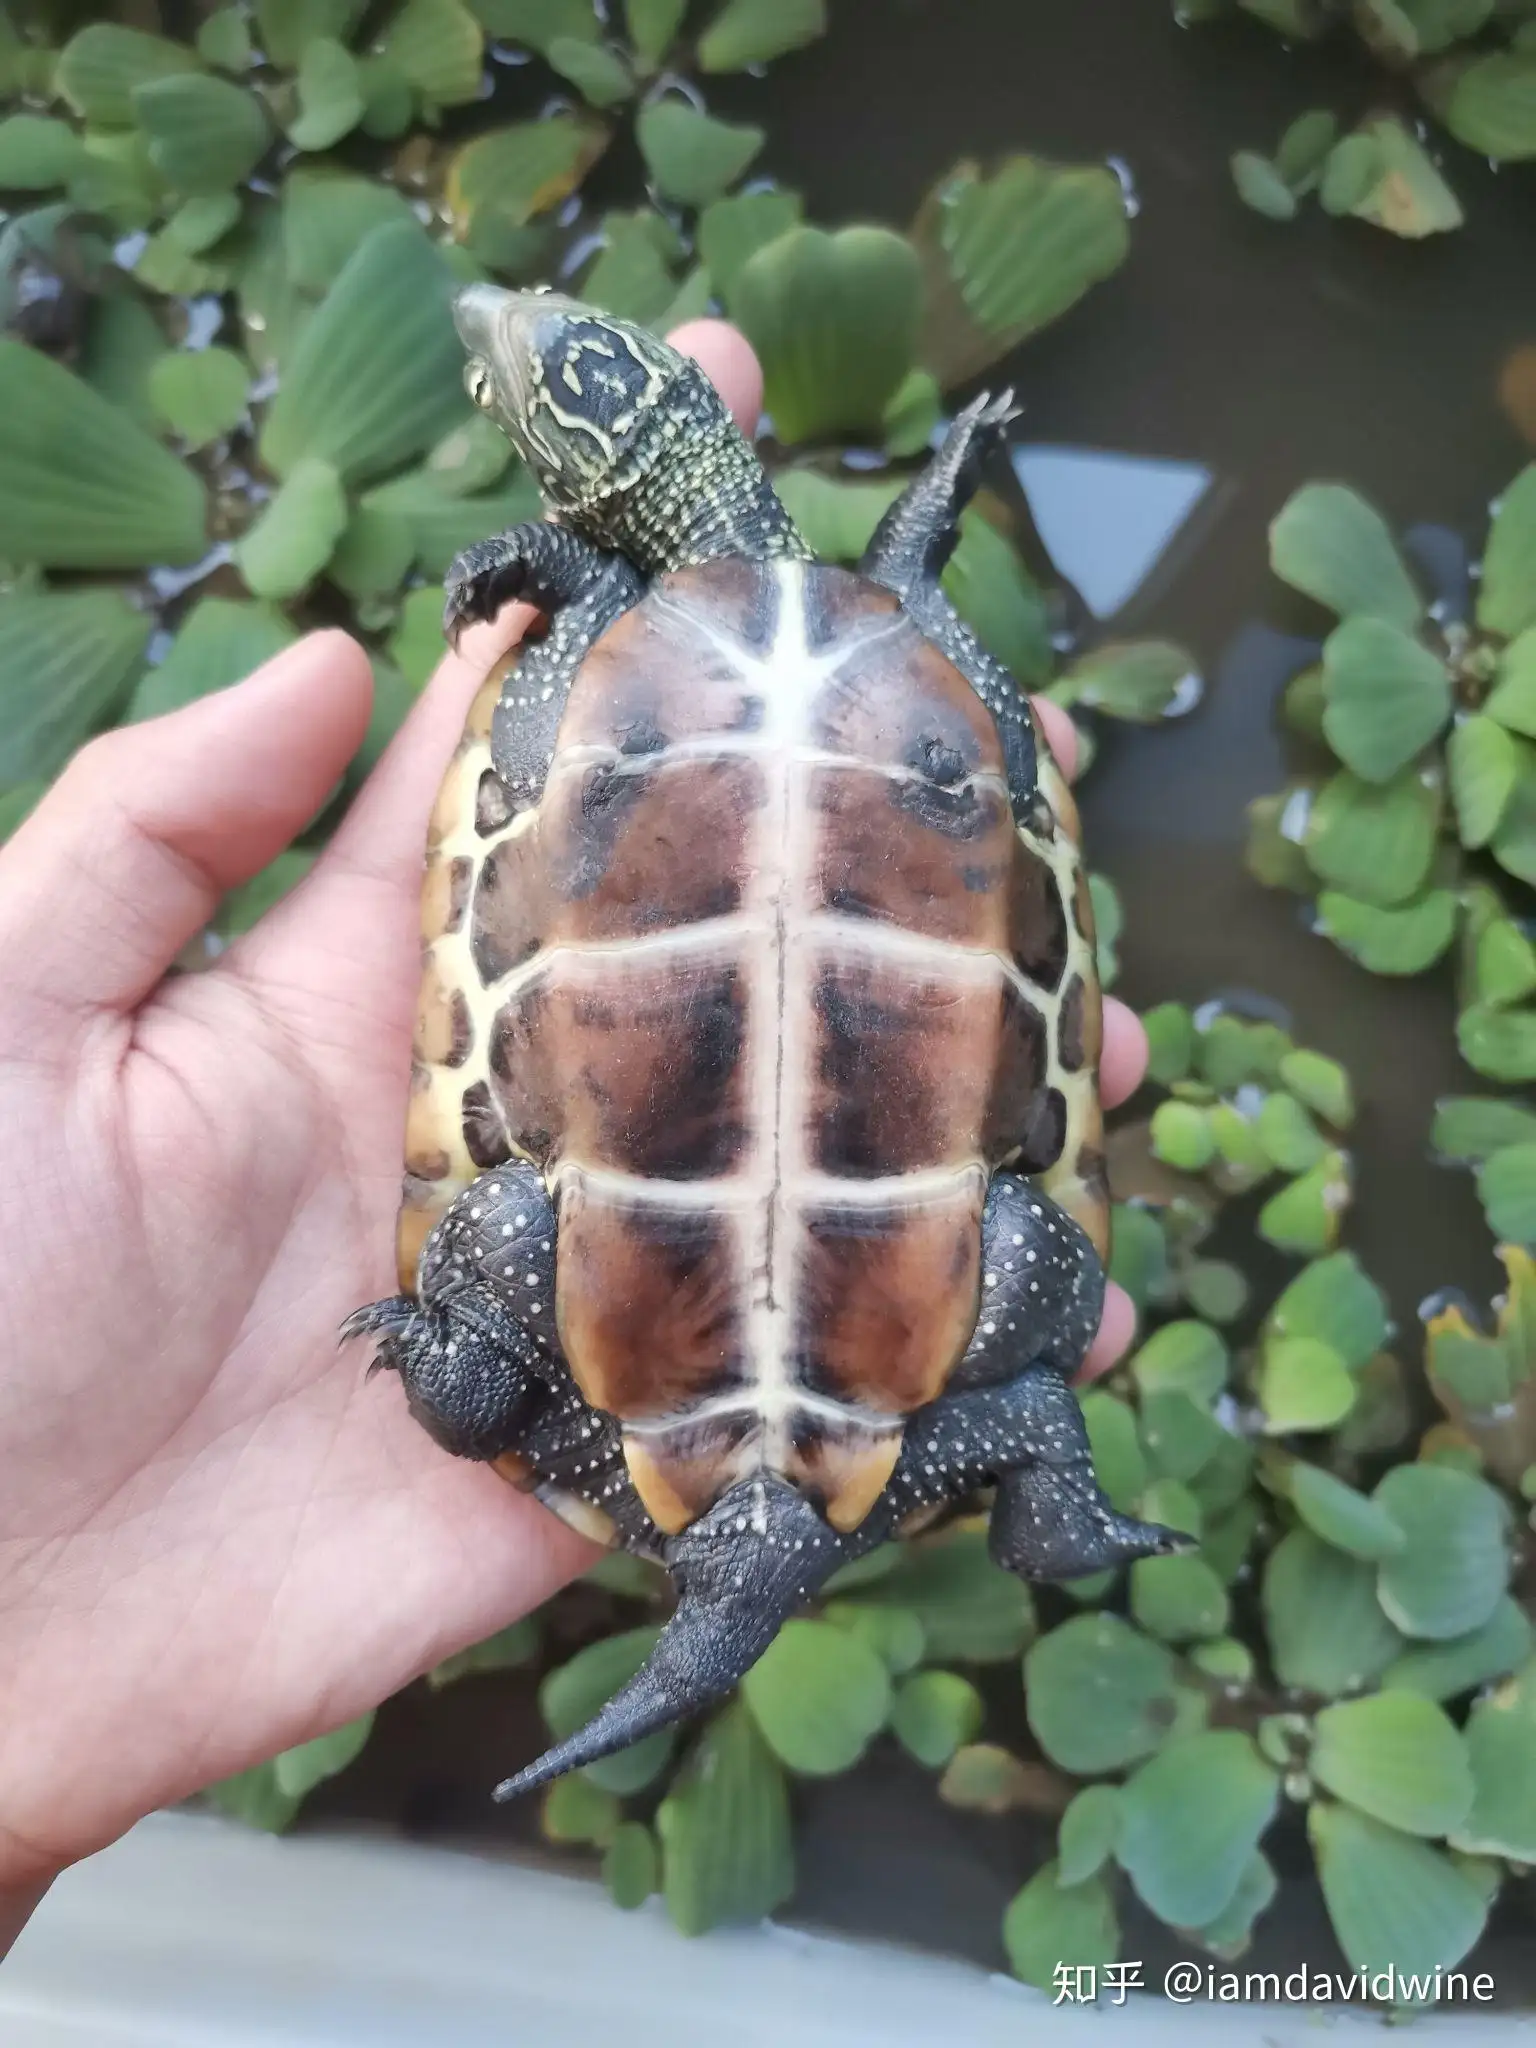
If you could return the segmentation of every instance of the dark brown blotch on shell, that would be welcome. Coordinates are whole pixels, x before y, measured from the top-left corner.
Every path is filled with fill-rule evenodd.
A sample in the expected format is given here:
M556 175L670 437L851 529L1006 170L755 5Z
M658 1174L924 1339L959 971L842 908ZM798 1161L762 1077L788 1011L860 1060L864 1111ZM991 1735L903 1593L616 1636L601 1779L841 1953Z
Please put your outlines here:
M893 801L894 786L884 776L852 767L817 770L810 780L810 807L818 835L818 855L810 902L839 914L865 917L941 940L978 947L997 944L1003 923L1002 888L1010 870L1013 824L1001 791L988 785L976 798L977 831L963 842L935 827L915 806Z
M1069 946L1068 914L1056 876L1050 865L1015 833L1010 886L1008 945L1013 962L1025 976L1047 990L1055 990L1066 970Z
M847 1532L860 1525L888 1481L902 1446L900 1425L879 1432L863 1420L835 1421L822 1412L811 1413L801 1410L792 1424L784 1472L839 1531Z
M547 919L545 877L539 842L541 826L537 824L524 828L491 848L483 861L473 895L470 929L471 953L479 979L487 987L533 958L543 944Z
M1096 1066L1101 1052L1102 1026L1102 1004L1097 986L1089 987L1080 975L1074 974L1063 994L1059 1018L1059 1049L1062 1066L1072 1074Z

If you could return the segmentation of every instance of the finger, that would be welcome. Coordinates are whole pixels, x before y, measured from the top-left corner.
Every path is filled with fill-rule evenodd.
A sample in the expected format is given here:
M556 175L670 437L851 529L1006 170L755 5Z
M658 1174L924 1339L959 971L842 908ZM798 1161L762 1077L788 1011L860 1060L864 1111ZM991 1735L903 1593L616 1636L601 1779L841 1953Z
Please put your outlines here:
M1100 1076L1101 1097L1106 1108L1114 1108L1133 1094L1145 1075L1150 1056L1146 1031L1137 1015L1115 997L1105 999Z
M762 410L763 382L760 364L750 344L739 330L724 321L706 318L687 322L671 332L668 338L672 345L701 364L730 410L739 428L749 437L755 432Z
M85 746L0 855L0 950L12 985L57 1016L130 1010L154 987L185 943L207 922L224 893L262 869L312 820L362 740L372 700L368 659L349 635L331 631L312 635L265 664L247 680L168 715L111 732Z
M1069 714L1061 707L1047 698L1034 696L1031 703L1043 729L1052 754L1063 774L1070 781L1076 777L1079 750L1077 729Z
M1084 1381L1096 1379L1108 1371L1129 1348L1136 1331L1136 1311L1128 1294L1117 1284L1112 1282L1107 1290L1103 1317L1099 1332L1077 1377Z

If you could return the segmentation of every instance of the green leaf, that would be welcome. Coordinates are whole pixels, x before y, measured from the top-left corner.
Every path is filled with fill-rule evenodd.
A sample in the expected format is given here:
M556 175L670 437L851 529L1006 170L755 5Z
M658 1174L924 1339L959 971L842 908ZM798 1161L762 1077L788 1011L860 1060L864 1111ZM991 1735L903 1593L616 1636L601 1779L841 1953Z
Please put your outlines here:
M249 589L258 597L284 600L298 595L310 585L326 566L349 519L348 506L341 478L333 465L316 456L299 460L235 548L235 560Z
M54 88L82 118L95 127L130 128L136 120L133 92L148 82L176 75L197 73L201 68L197 55L184 44L111 23L93 22L80 29L62 51L54 76Z
M608 215L603 223L605 245L583 279L581 290L583 301L643 324L654 324L667 309L676 291L674 280L651 225L656 215Z
M1524 1864L1536 1863L1536 1664L1534 1660L1472 1708L1464 1735L1476 1794L1470 1812L1454 1836L1455 1847L1475 1853L1496 1855Z
M861 555L886 509L899 493L899 485L893 480L859 482L834 480L809 469L792 469L778 472L773 485L785 509L817 556L832 561L853 561Z
M1369 615L1346 618L1323 645L1323 668L1327 701L1323 717L1324 736L1345 764L1365 780L1384 783L1398 773L1441 731L1451 713L1451 683L1444 665L1409 633L1387 620Z
M1279 1774L1264 1760L1250 1736L1233 1729L1206 1731L1170 1745L1132 1774L1121 1790L1118 1859L1147 1907L1173 1926L1202 1926L1229 1907L1251 1856L1276 1810Z
M1270 561L1275 575L1344 618L1365 613L1411 631L1421 617L1422 603L1387 526L1379 513L1354 491L1338 484L1312 483L1294 493L1270 528Z
M634 94L635 82L625 62L611 46L576 38L563 37L552 40L545 53L547 63L574 85L590 105L601 109L617 105Z
M1459 228L1465 219L1458 199L1423 146L1401 121L1389 116L1371 121L1367 129L1375 146L1370 183L1347 209L1352 215L1405 239L1418 239Z
M1355 1969L1370 1972L1395 1970L1400 1978L1428 1973L1424 1992L1427 1999L1435 1968L1455 1963L1476 1943L1486 1920L1486 1900L1451 1859L1411 1836L1342 1805L1316 1801L1308 1811L1308 1828L1329 1915L1345 1957Z
M1467 1816L1473 1799L1472 1774L1460 1734L1437 1705L1413 1691L1385 1691L1359 1699L1335 1703L1317 1714L1307 1768L1313 1779L1355 1808L1391 1826L1425 1837L1452 1834Z
M1485 631L1511 639L1536 623L1536 462L1523 469L1504 493L1493 518L1483 562L1477 604L1477 624Z
M766 405L780 441L795 442L880 426L884 409L912 364L922 283L915 254L902 238L881 227L853 227L835 234L800 226L759 249L739 270L732 310L763 361Z
M1354 1489L1323 1468L1298 1460L1288 1467L1287 1493L1301 1520L1319 1537L1336 1549L1370 1562L1400 1553L1407 1538L1385 1507Z
M279 1754L272 1762L277 1790L291 1798L302 1799L319 1784L343 1771L362 1751L371 1732L375 1716L372 1710L339 1728Z
M1307 110L1290 123L1282 135L1275 152L1274 169L1299 197L1314 188L1320 179L1324 164L1338 137L1338 118L1328 109Z
M1061 1817L1058 1836L1059 1880L1063 1886L1075 1886L1094 1876L1115 1853L1120 1825L1120 1790L1110 1784L1087 1785L1077 1792Z
M916 1761L931 1769L942 1769L952 1758L956 1750L977 1735L984 1717L983 1699L970 1682L956 1673L930 1669L904 1679L895 1690L890 1716L893 1732Z
M365 494L361 509L402 523L409 537L411 556L428 575L441 579L455 556L474 541L540 514L539 492L530 472L519 467L492 491L472 496L461 496L455 483L426 468L407 472Z
M497 257L506 238L569 197L609 140L607 126L578 114L559 114L488 131L460 148L449 163L445 197L461 240L487 261Z
M923 1661L927 1648L924 1630L917 1615L904 1608L868 1605L849 1600L834 1600L824 1608L822 1618L833 1625L849 1629L871 1648L894 1676L912 1671Z
M1116 1959L1121 1941L1112 1892L1106 1880L1097 1876L1069 1886L1062 1881L1056 1861L1047 1862L1012 1899L1004 1915L1001 1933L1013 1975L1045 1992L1055 1990L1062 1972L1096 1972Z
M728 0L698 41L697 52L700 69L706 73L736 71L763 63L806 45L825 33L827 24L825 0Z
M991 1561L984 1530L960 1529L901 1546L895 1565L875 1584L859 1591L859 1603L899 1606L915 1614L923 1625L928 1657L937 1662L999 1662L1018 1655L1037 1628L1032 1599L1026 1584Z
M1437 1101L1430 1139L1431 1150L1450 1161L1479 1162L1508 1145L1536 1143L1536 1113L1514 1102L1500 1099L1449 1097Z
M1536 991L1536 946L1521 928L1510 919L1496 916L1477 933L1465 991L1474 1001L1505 1007Z
M1229 1261L1198 1259L1186 1263L1181 1276L1185 1297L1190 1307L1199 1315L1214 1323L1226 1324L1238 1321L1247 1307L1251 1291L1248 1280L1240 1268Z
M429 586L411 591L401 605L396 624L387 645L387 654L413 687L419 690L427 681L444 655L441 593Z
M562 1844L579 1844L604 1847L614 1838L621 1821L622 1807L615 1795L596 1786L578 1772L553 1783L545 1793L540 1812L540 1829L547 1840Z
M1054 700L1070 707L1078 705L1133 722L1153 723L1169 714L1190 682L1197 679L1195 664L1186 649L1170 642L1152 640L1105 644L1074 661L1050 692Z
M1504 1595L1485 1624L1463 1636L1442 1641L1412 1645L1381 1673L1380 1686L1415 1692L1438 1701L1450 1700L1518 1670L1533 1652L1533 1622L1514 1598ZM1468 1737L1474 1773L1477 1777L1477 1744L1469 1730Z
M224 348L211 347L199 350L167 352L159 357L148 375L148 396L156 413L177 437L192 449L202 448L233 431L246 416L251 375L243 358Z
M1436 845L1441 805L1439 783L1410 768L1386 784L1370 785L1346 771L1334 776L1315 797L1306 829L1306 854L1322 882L1331 889L1367 905L1392 908L1418 896L1428 876Z
M938 1784L939 1796L945 1803L962 1810L982 1812L994 1816L1039 1803L1041 1773L1052 1776L1044 1764L1026 1765L1009 1751L997 1745L981 1743L962 1746L945 1770Z
M1457 1021L1457 1039L1463 1058L1478 1072L1492 1079L1516 1082L1536 1081L1536 1016L1528 1011L1508 1011L1485 1005L1474 1005L1463 1012Z
M1324 165L1319 188L1319 200L1324 211L1334 216L1344 216L1355 211L1367 202L1383 175L1382 151L1377 136L1370 129L1360 129L1341 138L1329 153Z
M1477 1170L1478 1191L1490 1226L1500 1240L1517 1244L1536 1244L1536 1141L1504 1147L1485 1160Z
M736 279L751 256L799 224L803 213L799 195L781 188L733 195L712 202L700 215L697 230L698 249L719 294L733 313Z
M415 111L415 96L408 81L388 63L376 57L364 57L358 63L358 79L364 105L361 127L363 133L373 139L390 140L403 136L412 124Z
M1508 733L1493 717L1479 713L1460 720L1453 728L1446 746L1447 774L1461 842L1470 849L1485 846L1492 837L1506 809L1519 774L1520 753Z
M961 515L959 541L942 574L942 586L965 621L1020 685L1027 687L1043 684L1055 663L1047 599L1029 573L1013 544L973 506Z
M1433 1390L1450 1412L1486 1413L1502 1405L1509 1398L1511 1361L1502 1344L1476 1331L1454 1305L1428 1318L1426 1365Z
M789 1620L742 1682L742 1693L762 1734L783 1762L806 1775L827 1776L851 1768L890 1715L891 1682L884 1662L869 1646L850 1631L813 1620Z
M1269 1434L1328 1429L1343 1418L1353 1404L1355 1388L1344 1360L1330 1346L1310 1338L1272 1340L1264 1349L1259 1371L1257 1390L1264 1416L1264 1430Z
M1269 219L1280 222L1292 221L1297 212L1297 197L1275 163L1260 153L1250 150L1240 150L1230 157L1230 170L1239 198L1250 208Z
M1154 1082L1164 1086L1184 1079L1190 1071L1194 1052L1194 1029L1192 1016L1187 1006L1173 1002L1164 1002L1143 1013L1141 1020L1148 1040L1149 1054L1148 1076Z
M1248 830L1244 864L1264 887L1286 889L1298 894L1311 895L1315 882L1295 832L1295 797L1311 794L1295 788L1252 800L1247 807Z
M246 1826L272 1833L283 1833L290 1827L302 1805L302 1798L282 1791L277 1785L275 1766L271 1761L259 1764L207 1788L204 1795L216 1810Z
M946 389L964 382L1027 337L1067 312L1091 287L1117 269L1129 250L1129 228L1118 178L1104 166L1062 168L1020 154L1006 160L989 179L965 162L942 178L923 203L912 230L929 281L920 358Z
M233 191L187 199L180 204L167 222L162 232L163 239L191 255L202 254L223 238L241 217L241 201Z
M624 13L630 41L645 64L653 68L657 67L672 45L688 8L688 0L624 0Z
M1262 1584L1262 1602L1273 1667L1282 1685L1332 1698L1361 1688L1379 1675L1404 1646L1402 1637L1383 1614L1377 1600L1375 1570L1324 1543L1305 1528L1287 1534L1268 1556Z
M759 152L766 135L758 126L730 123L708 116L676 96L654 100L640 110L636 123L636 137L651 178L663 197L687 206L704 206L721 195L742 175Z
M783 1774L743 1703L736 1703L714 1718L657 1812L656 1823L662 1846L664 1898L673 1923L685 1934L700 1934L721 1923L757 1921L788 1899L796 1882L788 1802Z
M888 402L883 415L884 445L887 454L898 459L919 454L928 449L943 416L942 394L935 378L925 369L915 367L909 371Z
M1157 1212L1131 1203L1113 1204L1109 1277L1124 1288L1138 1309L1168 1299L1176 1293L1170 1265L1167 1239Z
M1459 1636L1487 1622L1506 1589L1510 1566L1506 1537L1506 1511L1498 1495L1480 1479L1442 1466L1409 1463L1387 1472L1373 1495L1405 1532L1405 1546L1379 1566L1378 1595L1383 1611L1407 1635L1441 1640Z
M206 501L202 483L123 411L51 359L10 339L0 339L0 559L54 568L123 569L194 562L206 547Z
M280 612L267 604L236 602L211 597L198 600L186 618L162 661L143 675L127 707L123 722L133 722L170 711L241 680L292 643L296 632Z
M655 1840L647 1826L627 1821L616 1828L605 1852L602 1867L602 1880L614 1903L622 1910L635 1910L656 1892L660 1878L660 1861Z
M1521 770L1491 841L1492 856L1505 870L1530 886L1536 886L1536 751L1526 742L1516 742L1521 759Z
M0 596L0 702L5 708L0 727L0 789L52 779L80 743L111 720L127 694L148 643L152 621L115 592L102 589Z
M249 68L253 50L247 19L236 5L221 7L206 17L198 28L195 44L198 54L204 62L218 69L242 76Z
M49 191L67 183L80 165L82 153L80 140L65 121L20 111L0 121L0 191Z
M1150 1477L1135 1415L1126 1402L1101 1389L1092 1389L1079 1396L1095 1472L1099 1485L1114 1506L1125 1514L1133 1511Z
M322 37L312 40L304 50L296 84L300 113L287 129L289 141L300 150L314 152L325 151L352 131L362 121L365 105L358 64L341 43Z
M1060 1766L1081 1776L1114 1771L1159 1748L1173 1725L1177 1707L1176 1666L1167 1650L1111 1613L1074 1616L1038 1640L1024 1656L1027 1713L1031 1727L1044 1752Z
M478 1643L441 1661L426 1674L429 1687L435 1692L465 1676L525 1666L537 1655L541 1641L539 1625L533 1616L525 1616ZM585 1786L587 1782L578 1775L567 1781Z
M1318 900L1317 929L1368 971L1383 975L1409 976L1421 973L1443 956L1455 937L1458 903L1453 890L1435 889L1416 900L1387 910L1336 891L1323 890Z
M1536 737L1536 628L1527 628L1510 642L1499 657L1494 688L1484 703L1484 712L1501 726L1526 737Z
M1304 1106L1282 1089L1265 1096L1255 1121L1255 1128L1260 1142L1275 1167L1288 1174L1306 1172L1328 1151L1327 1143Z
M166 349L166 342L154 315L139 294L122 292L101 299L93 306L79 367L83 380L103 398L121 407L144 425L154 421L148 393L149 374Z
M442 258L415 223L377 227L358 247L303 330L281 386L267 414L260 442L262 458L281 476L307 456L328 461L346 481L355 483L399 466L439 439L466 411L460 376L462 355L450 312L452 283Z
M1536 157L1536 53L1492 53L1475 58L1458 75L1443 108L1444 122L1457 139L1484 156L1501 162Z
M1182 1391L1172 1390L1144 1395L1142 1403L1142 1430L1149 1455L1158 1475L1184 1481L1193 1480L1219 1452L1228 1434L1205 1406Z
M1217 1637L1227 1630L1229 1615L1227 1595L1220 1577L1200 1558L1190 1555L1140 1559L1132 1565L1130 1575L1131 1611L1136 1621L1152 1635L1170 1644Z
M564 1740L586 1724L641 1668L656 1643L660 1629L648 1626L593 1641L563 1665L548 1674L539 1688L539 1706L555 1740ZM595 1785L620 1797L641 1789L661 1774L671 1756L678 1731L670 1726L642 1739L627 1749L584 1767L584 1775Z
M1140 1347L1131 1360L1131 1371L1144 1398L1161 1392L1180 1391L1196 1402L1212 1402L1226 1386L1230 1360L1227 1347L1220 1334L1202 1322L1180 1320L1164 1324Z
M200 72L156 78L133 88L134 113L148 138L151 161L173 187L187 194L217 194L243 182L252 172L272 141L272 128L260 99L230 81Z
M375 180L318 168L296 167L284 180L281 206L282 246L288 275L295 288L321 297L355 248L378 226L413 221L408 204L399 190Z
M270 61L289 71L299 66L305 46L317 36L345 43L366 9L367 0L255 0L254 9L260 42Z
M407 81L427 111L471 103L480 97L484 35L481 24L460 0L405 0L376 45L376 55L395 73Z
M1309 1255L1331 1250L1337 1238L1340 1218L1350 1199L1350 1182L1347 1158L1342 1152L1328 1151L1315 1167L1292 1180L1265 1202L1256 1221L1259 1234L1278 1249Z

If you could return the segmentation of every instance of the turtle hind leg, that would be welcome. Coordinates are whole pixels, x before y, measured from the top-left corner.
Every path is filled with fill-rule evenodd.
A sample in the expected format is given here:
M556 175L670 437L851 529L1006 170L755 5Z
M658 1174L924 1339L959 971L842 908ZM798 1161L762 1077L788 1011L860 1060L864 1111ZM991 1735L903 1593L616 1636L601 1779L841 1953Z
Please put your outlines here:
M492 721L492 763L516 810L531 808L540 798L571 684L588 652L609 626L644 595L645 579L630 560L550 522L529 522L474 545L455 559L446 578L445 633L455 647L462 630L473 621L493 619L503 604L517 597L535 604L548 617L548 629L541 638L528 640L510 666Z
M984 393L959 413L926 470L914 480L883 516L859 565L862 573L894 593L919 629L965 676L992 714L1002 742L1015 818L1029 817L1037 787L1035 735L1026 700L1011 675L982 644L954 607L938 580L959 539L959 515L977 490L986 458L1003 443L1005 427L1014 414L1011 391L994 400Z

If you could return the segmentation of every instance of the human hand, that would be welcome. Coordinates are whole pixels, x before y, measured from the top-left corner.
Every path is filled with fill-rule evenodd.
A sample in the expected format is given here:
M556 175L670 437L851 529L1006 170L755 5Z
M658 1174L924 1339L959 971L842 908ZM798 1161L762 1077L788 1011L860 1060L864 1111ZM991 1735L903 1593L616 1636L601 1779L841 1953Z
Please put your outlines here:
M357 1351L337 1351L337 1325L357 1305L393 1290L392 1246L419 959L417 904L427 815L480 676L532 615L514 606L447 658L308 878L206 972L163 978L225 892L267 864L312 818L363 739L371 692L365 655L342 633L314 634L235 689L91 743L0 855L0 1119L8 1144L0 1307L0 1892L20 1897L151 1810L354 1717L444 1657L508 1624L589 1561L591 1547L485 1468L447 1458L410 1418L391 1378L366 1383ZM741 337L705 321L674 337L704 363L742 422L756 420L761 380ZM1139 1024L1117 1003L1106 1018L1104 1081L1109 1102L1129 1094L1146 1061ZM1092 1362L1100 1370L1130 1337L1130 1304L1113 1300ZM1071 721L1044 705L1054 745L1070 767Z

